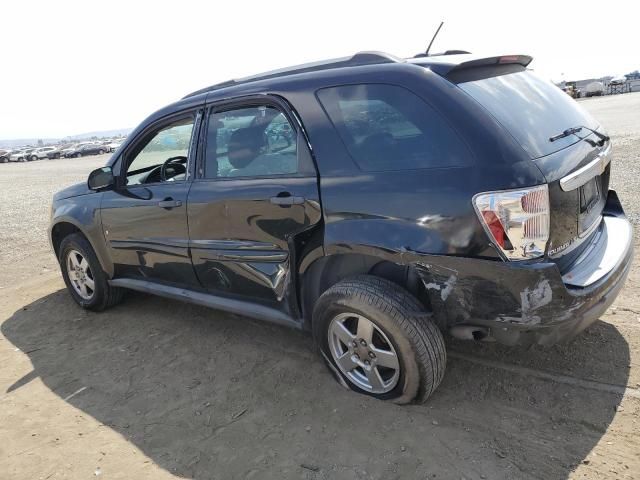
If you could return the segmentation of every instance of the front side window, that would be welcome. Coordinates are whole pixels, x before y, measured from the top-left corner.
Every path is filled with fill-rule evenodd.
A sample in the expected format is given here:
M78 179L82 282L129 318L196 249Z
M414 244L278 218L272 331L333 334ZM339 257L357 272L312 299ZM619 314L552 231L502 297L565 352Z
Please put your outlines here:
M297 135L284 114L276 108L269 106L258 106L241 108L220 112L214 112L209 116L204 173L205 178L255 177L294 174L298 171Z
M461 140L441 116L419 97L403 87L381 84L361 84L332 87L319 90L317 95L320 101L351 155L361 169L367 171L385 171L418 169L467 165L469 161L469 154Z
M194 122L194 117L188 117L175 122L162 128L149 136L143 141L141 146L135 150L129 161L126 176L126 182L127 186L165 182L185 181L187 171L187 162Z

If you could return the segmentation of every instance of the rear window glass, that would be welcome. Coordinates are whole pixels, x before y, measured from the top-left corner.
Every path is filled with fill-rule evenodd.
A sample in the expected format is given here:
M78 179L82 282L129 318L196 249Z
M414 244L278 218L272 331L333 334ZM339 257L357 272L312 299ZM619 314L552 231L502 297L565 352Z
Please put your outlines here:
M584 126L597 129L598 123L576 102L559 88L529 71L514 73L457 84L488 110L516 139L533 159L550 154L575 143L589 134L587 130L580 132L579 136L572 135L550 143L549 138L571 127Z
M326 88L318 91L318 97L352 157L361 169L367 171L381 171L423 169L427 168L460 166L469 164L469 154L461 140L457 135L431 107L413 93L401 87L381 84L361 84Z

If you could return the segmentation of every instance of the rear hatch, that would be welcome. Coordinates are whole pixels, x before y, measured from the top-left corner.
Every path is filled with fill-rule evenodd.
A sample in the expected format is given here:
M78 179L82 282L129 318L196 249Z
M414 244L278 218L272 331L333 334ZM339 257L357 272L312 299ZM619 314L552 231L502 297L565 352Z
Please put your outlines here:
M526 69L526 64L520 59L530 57L515 56L511 57L497 57L491 66L484 62L476 62L468 66L462 64L448 72L445 76L456 84L485 108L511 135L522 147L544 175L549 185L550 207L550 234L548 246L548 256L559 265L561 271L566 271L587 244L586 240L594 233L600 223L609 185L609 154L610 146L591 130L599 130L599 125L582 107L559 88ZM551 141L549 139L571 128L574 132Z

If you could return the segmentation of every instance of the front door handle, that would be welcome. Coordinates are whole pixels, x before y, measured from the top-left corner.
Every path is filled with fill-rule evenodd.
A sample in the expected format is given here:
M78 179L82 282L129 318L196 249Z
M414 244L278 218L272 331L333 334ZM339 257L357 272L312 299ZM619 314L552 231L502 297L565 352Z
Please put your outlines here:
M285 206L298 205L303 204L306 198L298 196L293 196L285 192L270 198L270 202L275 205Z
M170 197L158 202L158 206L162 208L169 209L176 207L180 207L183 203L179 200L174 200Z

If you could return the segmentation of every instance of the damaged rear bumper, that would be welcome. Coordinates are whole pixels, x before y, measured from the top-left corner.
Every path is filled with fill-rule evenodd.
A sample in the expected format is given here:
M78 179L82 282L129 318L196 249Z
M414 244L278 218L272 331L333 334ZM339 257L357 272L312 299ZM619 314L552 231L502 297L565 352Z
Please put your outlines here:
M633 256L633 237L631 227L614 192L610 194L597 240L592 242L579 261L563 275L555 263L544 261L529 264L451 257L438 257L438 261L414 260L429 295L436 319L441 327L447 329L463 326L481 327L490 337L501 343L509 345L550 345L570 339L597 320L613 302L620 291L629 272Z

